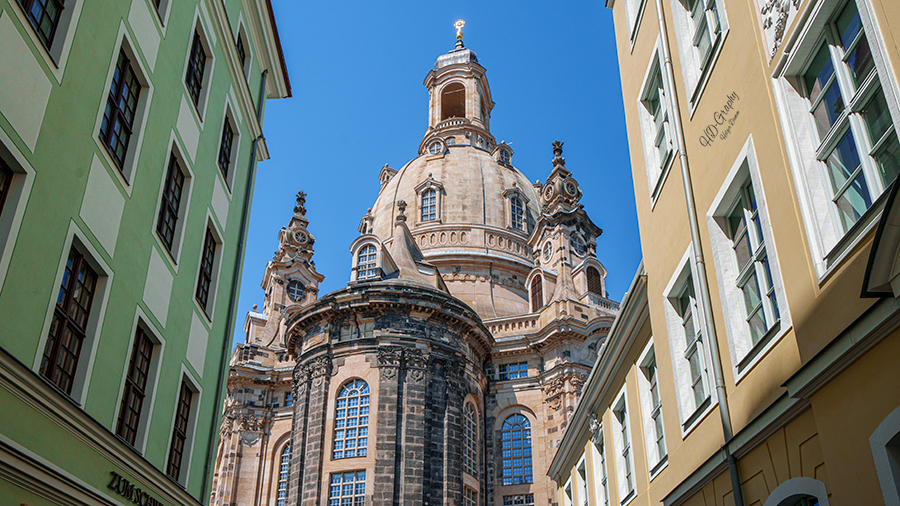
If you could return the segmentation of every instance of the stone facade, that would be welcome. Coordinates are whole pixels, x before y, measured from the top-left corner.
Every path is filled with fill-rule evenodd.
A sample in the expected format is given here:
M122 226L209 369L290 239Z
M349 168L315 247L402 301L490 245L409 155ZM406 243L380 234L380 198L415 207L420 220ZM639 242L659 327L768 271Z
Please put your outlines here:
M250 311L245 324L246 342L237 346L232 357L226 413L212 504L315 505L348 498L378 505L501 505L516 498L549 505L555 491L545 472L619 306L605 293L605 270L596 258L596 241L602 231L588 217L579 201L583 193L562 158L562 142L554 142L552 168L546 182L532 184L512 163L512 148L494 140L488 125L493 104L484 69L460 40L454 50L440 56L424 82L429 91L429 126L413 160L397 171L385 165L379 172L379 197L360 222L360 235L351 246L351 280L347 287L318 298L317 287L322 278L315 270L302 202L279 238L280 248L267 267L262 286L267 294L262 312ZM243 416L251 414L260 422L245 424ZM281 401L288 390L292 395L290 406ZM298 229L308 242L296 242Z

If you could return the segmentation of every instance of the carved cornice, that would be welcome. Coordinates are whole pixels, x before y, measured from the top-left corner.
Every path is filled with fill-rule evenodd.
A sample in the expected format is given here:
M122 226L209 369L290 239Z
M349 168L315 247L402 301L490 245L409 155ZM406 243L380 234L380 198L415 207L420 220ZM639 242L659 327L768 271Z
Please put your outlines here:
M551 408L558 411L562 405L563 395L569 393L577 397L580 393L580 390L587 378L586 374L570 371L565 371L561 374L545 380L541 382L541 388L544 395L544 402L550 404ZM566 391L566 382L571 386L571 390Z
M414 348L406 348L398 346L382 346L376 349L378 365L382 378L389 379L395 378L398 370L402 368L408 370L410 378L417 382L421 381L425 376L425 372L427 371L429 358L425 350Z

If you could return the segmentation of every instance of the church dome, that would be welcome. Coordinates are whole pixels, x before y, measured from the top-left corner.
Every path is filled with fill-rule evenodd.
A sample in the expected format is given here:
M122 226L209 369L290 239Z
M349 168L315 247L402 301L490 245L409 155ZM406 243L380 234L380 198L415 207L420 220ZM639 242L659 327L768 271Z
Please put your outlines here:
M443 148L445 152L439 155L423 154L412 160L389 180L380 193L373 207L373 233L382 238L390 237L394 221L398 212L397 202L404 200L409 206L407 222L426 256L429 256L430 236L424 245L419 240L419 233L455 230L483 236L484 232L492 229L501 235L520 236L523 246L539 214L539 199L525 175L513 166L502 164L486 150L466 145L450 145ZM525 208L525 222L520 230L513 228L509 222L509 192L518 190ZM423 194L430 188L434 188L437 208L433 219L423 219L421 201ZM434 249L455 248L468 244L483 247L486 242L469 239L463 243L459 237L453 242L438 237Z

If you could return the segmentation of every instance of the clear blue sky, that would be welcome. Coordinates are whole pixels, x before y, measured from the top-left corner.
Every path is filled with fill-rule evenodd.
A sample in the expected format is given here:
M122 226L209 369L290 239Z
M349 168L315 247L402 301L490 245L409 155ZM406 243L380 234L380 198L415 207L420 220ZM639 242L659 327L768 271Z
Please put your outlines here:
M293 0L272 1L293 89L293 98L267 102L264 130L271 159L259 164L235 332L236 342L243 341L242 322L253 304L263 305L260 284L264 268L277 246L277 233L290 219L296 191L306 190L309 228L316 239L314 260L318 271L326 276L319 295L344 287L349 279L351 259L348 247L357 235L358 222L377 197L379 169L386 163L397 170L414 157L427 125L428 93L422 82L438 55L454 48L456 19L465 19L465 46L476 51L487 76L496 105L491 114L491 130L496 139L512 143L515 164L530 180L545 180L551 169L553 139L563 140L566 163L584 192L582 202L593 221L605 231L597 242L598 259L607 267L610 297L620 301L632 278L641 256L611 14L602 0L557 2L505 1L304 2Z

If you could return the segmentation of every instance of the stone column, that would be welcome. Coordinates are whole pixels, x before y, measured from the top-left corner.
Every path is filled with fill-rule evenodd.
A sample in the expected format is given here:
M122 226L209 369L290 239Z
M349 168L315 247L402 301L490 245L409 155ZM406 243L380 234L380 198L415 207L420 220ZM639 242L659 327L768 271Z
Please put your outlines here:
M307 413L306 442L304 449L304 462L302 470L300 504L306 506L319 506L322 493L322 468L323 460L327 454L329 448L324 448L326 411L331 365L331 356L323 355L309 361L309 376L310 376Z
M426 386L431 375L427 370L428 360L424 350L411 348L403 351L406 373L402 387L404 391L405 406L402 410L403 419L402 476L402 505L421 506L423 502L425 427L425 400Z
M398 478L397 474L398 434L401 429L399 411L403 403L399 386L399 377L402 352L398 346L382 346L377 349L377 363L380 370L379 377L375 448L376 454L375 464L374 487L371 503L376 506L392 506L395 502L395 483Z
M301 472L304 468L305 452L301 450L306 447L306 440L309 393L309 371L307 365L298 363L293 370L292 387L292 396L294 400L291 437L291 454L288 483L288 496L286 504L295 505L300 505L300 494Z

